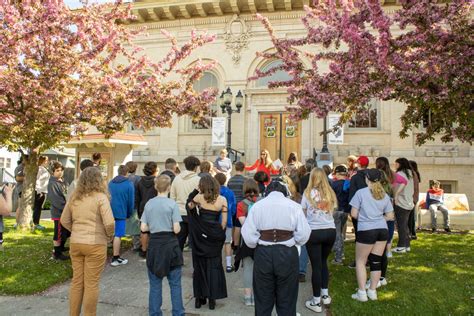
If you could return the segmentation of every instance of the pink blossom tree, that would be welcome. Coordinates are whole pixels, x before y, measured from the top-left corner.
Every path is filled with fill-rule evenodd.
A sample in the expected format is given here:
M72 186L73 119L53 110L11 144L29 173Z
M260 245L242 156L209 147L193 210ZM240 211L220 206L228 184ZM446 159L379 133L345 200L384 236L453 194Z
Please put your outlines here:
M80 10L71 11L61 0L35 0L24 2L1 0L0 5L0 135L0 144L13 150L22 149L30 155L26 165L26 178L21 202L19 224L23 227L28 226L30 222L39 153L86 131L89 126L94 126L101 132L109 136L130 124L146 129L169 126L173 114L182 115L187 114L199 121L208 111L208 105L214 101L217 91L208 90L198 93L193 90L193 83L206 70L213 67L212 63L205 64L198 62L188 67L181 67L180 63L197 48L215 39L210 35L192 33L188 43L180 47L174 37L164 31L171 43L171 49L160 62L151 62L132 41L144 31L134 31L117 22L135 18L128 7L123 6L121 1L107 5L86 5Z
M417 144L422 144L440 134L445 142L455 139L472 143L474 136L474 102L473 97L474 53L474 25L470 16L472 0L454 0L445 5L433 0L400 0L401 7L392 17L384 12L379 0L321 0L314 2L312 7L305 7L306 14L302 21L307 31L306 35L298 39L277 37L268 19L258 16L270 34L275 50L271 53L259 53L266 59L280 59L284 63L265 72L257 71L255 78L268 76L279 70L287 71L291 76L291 80L271 82L269 87L286 87L289 94L289 110L296 119L305 119L311 112L322 119L331 111L343 113L339 125L347 122L355 113L366 114L366 107L370 99L392 99L408 105L401 118L402 126L400 137L407 137L410 131L415 131ZM311 60L311 67L304 67L303 58ZM329 63L329 70L321 70L322 62ZM417 129L424 124L426 129ZM395 33L395 28L402 31Z

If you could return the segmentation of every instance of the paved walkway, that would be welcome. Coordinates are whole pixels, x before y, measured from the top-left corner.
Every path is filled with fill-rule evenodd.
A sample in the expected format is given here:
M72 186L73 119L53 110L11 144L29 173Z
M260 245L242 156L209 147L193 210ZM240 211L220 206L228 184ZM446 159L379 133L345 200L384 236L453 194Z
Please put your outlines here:
M148 315L148 279L146 271L146 263L139 258L135 253L129 252L123 255L129 259L129 264L124 266L116 267L107 266L102 276L100 287L100 295L98 309L98 315ZM242 291L241 270L236 273L226 274L229 298L218 300L214 311L210 311L207 305L195 310L192 294L192 267L190 253L186 252L182 279L183 293L183 299L187 315L254 315L253 308L243 305ZM36 316L45 315L66 315L68 310L68 297L69 281L37 295L18 297L0 296L0 315L32 315ZM298 307L298 312L302 315L316 315L304 307L304 301L311 296L311 286L309 280L305 283L300 283ZM170 300L169 287L166 280L163 284L163 310L165 315L170 315L171 305Z

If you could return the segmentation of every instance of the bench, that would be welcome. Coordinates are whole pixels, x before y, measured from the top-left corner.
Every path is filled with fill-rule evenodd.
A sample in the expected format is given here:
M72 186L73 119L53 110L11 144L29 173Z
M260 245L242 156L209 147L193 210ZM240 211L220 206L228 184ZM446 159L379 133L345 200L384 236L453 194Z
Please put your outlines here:
M452 194L446 193L444 196L444 203L448 209L450 218L450 227L455 229L466 230L474 230L474 211L470 210L467 197L465 194ZM417 227L424 228L431 228L431 216L430 212L426 207L425 198L426 200L426 193L420 193L418 202L416 208ZM437 210L437 220L438 228L442 228L443 216L441 212Z

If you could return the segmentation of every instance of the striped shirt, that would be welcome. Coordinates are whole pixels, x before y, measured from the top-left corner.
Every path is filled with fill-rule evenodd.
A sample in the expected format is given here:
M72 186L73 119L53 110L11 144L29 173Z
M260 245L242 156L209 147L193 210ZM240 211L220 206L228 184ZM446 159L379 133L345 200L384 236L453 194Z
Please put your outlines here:
M237 204L238 203L244 199L243 190L243 185L244 183L247 178L245 176L241 175L235 175L229 179L227 187L231 190L232 190L235 196L236 200Z

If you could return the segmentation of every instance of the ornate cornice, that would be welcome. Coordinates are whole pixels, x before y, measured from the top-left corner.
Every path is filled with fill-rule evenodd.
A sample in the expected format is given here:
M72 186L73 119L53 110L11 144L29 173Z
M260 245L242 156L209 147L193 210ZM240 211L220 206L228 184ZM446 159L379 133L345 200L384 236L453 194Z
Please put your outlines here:
M136 0L132 5L132 12L138 18L133 21L128 20L119 22L126 24L133 29L139 29L145 24L148 30L161 29L170 29L184 27L193 27L206 26L206 29L212 29L211 25L228 24L236 13L243 21L250 23L257 20L254 13L264 13L269 20L293 20L302 18L305 14L303 8L303 4L308 5L313 2L309 0L192 0L173 0L169 1L157 0ZM381 0L384 5L384 11L392 15L399 7L397 0Z
M121 21L122 23L131 24L138 24L159 22L163 21L166 27L176 26L176 24L169 24L165 22L175 21L186 26L190 25L209 24L209 20L219 17L248 14L253 15L256 13L264 13L268 14L282 12L291 14L285 18L297 18L303 15L303 9L305 5L312 6L312 0L172 0L168 1L162 0L136 0L132 5L132 12L138 18L133 21ZM384 10L389 14L394 12L399 6L399 0L380 0L384 6ZM191 24L184 23L188 20L197 20ZM206 23L200 23L196 21L202 18Z

